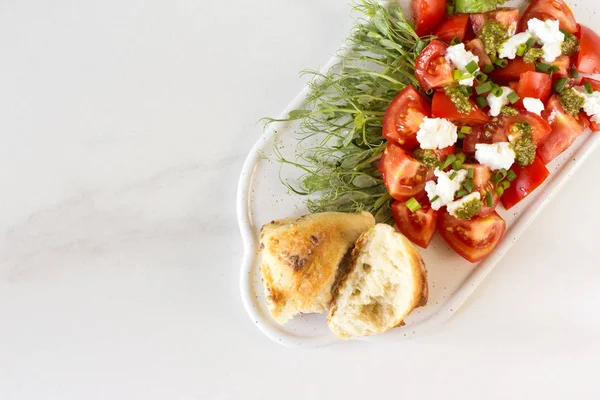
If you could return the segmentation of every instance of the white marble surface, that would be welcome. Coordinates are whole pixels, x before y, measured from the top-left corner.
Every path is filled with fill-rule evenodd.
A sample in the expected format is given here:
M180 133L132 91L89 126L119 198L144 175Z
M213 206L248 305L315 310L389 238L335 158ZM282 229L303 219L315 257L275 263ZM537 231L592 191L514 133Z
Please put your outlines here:
M376 396L485 399L540 398L598 399L598 362L600 355L600 271L598 259L599 190L588 183L600 180L600 160L594 156L553 201L467 305L438 333L387 347L353 343L312 351L296 351L277 346L261 335L244 313L238 293L238 270L242 250L235 217L235 187L244 156L262 129L254 123L264 115L277 114L302 87L297 71L324 63L340 44L350 26L347 3L333 0L183 1L82 1L24 2L8 1L0 6L0 47L3 53L0 80L0 184L0 399L243 399L370 398Z

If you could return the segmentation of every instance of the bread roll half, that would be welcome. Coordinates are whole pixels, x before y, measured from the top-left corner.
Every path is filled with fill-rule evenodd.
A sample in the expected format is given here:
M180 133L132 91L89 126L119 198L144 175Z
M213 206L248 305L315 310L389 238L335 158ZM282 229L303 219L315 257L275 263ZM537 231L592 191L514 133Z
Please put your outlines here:
M334 294L327 321L332 332L339 337L345 339L381 333L402 324L404 319L415 308L427 303L428 289L425 266L417 249L409 240L388 225L378 224L360 237L352 254L351 264L346 274L341 280Z
M332 295L332 287L339 277L338 270L343 263L348 264L350 253L358 238L376 224L374 218L370 213L351 214L336 212L326 212L304 216L299 218L293 217L271 222L261 229L260 246L262 254L261 273L269 311L278 323L283 324L298 313L309 313L324 312L331 301Z

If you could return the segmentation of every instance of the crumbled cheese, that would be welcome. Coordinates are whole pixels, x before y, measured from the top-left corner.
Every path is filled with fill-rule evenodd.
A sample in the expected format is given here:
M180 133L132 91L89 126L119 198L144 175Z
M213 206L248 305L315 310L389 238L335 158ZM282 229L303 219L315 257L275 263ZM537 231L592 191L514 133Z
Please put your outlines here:
M453 201L447 204L447 210L449 214L453 216L458 218L456 211L462 208L466 204L474 200L480 200L481 196L479 192L475 191L474 192L463 197L455 201Z
M468 171L464 169L457 171L452 170L448 172L441 171L438 167L434 171L434 175L438 178L437 183L433 181L428 181L425 187L428 197L431 202L431 205L434 210L438 210L454 200L455 193L460 189L462 184L467 177ZM456 172L454 179L450 179L450 176ZM435 201L431 201L437 196L438 197Z
M442 149L451 146L456 143L458 136L457 127L449 120L441 118L431 118L425 117L419 128L417 135L417 139L420 144L422 149Z
M587 92L583 86L575 88L579 94L580 94L584 97L585 101L583 108L584 112L589 116L592 122L600 123L600 92L595 91L591 94L587 93Z
M533 18L528 21L528 30L541 46L544 53L543 59L547 62L554 62L562 53L562 43L564 42L565 36L560 30L559 24L559 20L550 20L542 21L536 18Z
M489 114L494 117L498 116L501 112L502 107L509 104L508 95L514 91L506 86L502 87L503 92L501 96L497 97L491 92L487 97L487 101L490 107Z
M478 162L489 167L493 170L498 170L503 168L508 169L511 167L515 160L516 154L510 146L510 142L497 142L499 143L485 144L480 143L475 145L476 150L475 157Z
M459 70L463 75L468 74L472 76L469 78L463 79L458 82L462 85L472 86L474 78L472 73L468 72L465 67L472 61L479 64L479 57L475 55L471 52L466 50L463 43L459 43L448 48L446 54L445 59L453 65L455 69ZM480 68L477 68L476 72Z
M538 115L541 116L541 112L545 109L544 103L539 99L535 98L527 97L523 99L523 104L526 110L530 112Z
M523 44L524 44L531 38L531 34L528 32L522 32L515 35L506 40L500 49L498 56L501 58L515 59L518 47Z

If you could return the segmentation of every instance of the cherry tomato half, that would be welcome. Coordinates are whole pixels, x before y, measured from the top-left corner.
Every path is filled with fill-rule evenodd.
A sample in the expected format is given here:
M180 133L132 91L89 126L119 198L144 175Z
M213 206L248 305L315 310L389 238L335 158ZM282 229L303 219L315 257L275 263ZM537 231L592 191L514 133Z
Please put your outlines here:
M405 148L410 148L415 147L418 143L416 135L423 120L431 114L431 107L428 100L416 90L413 86L409 85L398 94L392 101L386 110L383 121L382 135L389 141L399 145Z
M425 205L420 209L415 212L411 212L406 205L404 201L395 201L392 205L392 212L396 225L400 231L404 235L415 244L423 248L427 248L431 241L436 231L437 216L438 212L432 209L429 205Z
M560 28L570 33L575 34L578 30L575 18L572 12L566 3L562 0L534 0L528 7L524 13L520 23L520 30L523 31L527 30L527 23L531 18L536 18L544 21L550 19L559 21Z
M420 162L409 155L400 147L388 141L379 165L379 170L382 174L384 183L388 191L393 198L397 200L407 200L423 192L426 182L434 177L432 169L426 167Z
M508 210L514 206L530 194L545 181L549 174L549 172L544 163L540 158L536 157L533 163L525 167L520 167L516 164L511 168L517 177L512 181L510 187L504 190L501 200L504 207Z
M449 44L454 38L459 38L461 42L465 39L467 32L469 24L469 14L457 14L442 21L434 33L439 39Z
M580 50L577 56L576 66L578 71L585 73L600 73L600 36L593 31L593 30L582 25L580 35Z
M439 40L433 40L425 47L416 60L415 75L420 85L423 90L447 86L454 82L453 73L453 68L445 58L446 53L449 46L445 43Z
M447 0L411 0L411 8L416 29L415 30L418 35L422 36L433 32L438 25L442 20L445 14L447 5Z

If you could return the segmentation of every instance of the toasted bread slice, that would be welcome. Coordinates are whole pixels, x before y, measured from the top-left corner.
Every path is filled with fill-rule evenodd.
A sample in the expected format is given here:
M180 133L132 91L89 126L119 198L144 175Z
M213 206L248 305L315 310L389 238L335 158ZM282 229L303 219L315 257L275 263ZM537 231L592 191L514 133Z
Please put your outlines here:
M283 324L298 313L315 313L325 311L331 300L332 287L337 280L338 269L345 259L347 265L351 250L359 236L374 226L375 220L370 213L353 214L334 212L327 212L295 218L288 218L272 222L261 229L260 246L262 254L261 273L269 311L278 323Z
M350 267L341 280L334 294L327 321L330 328L335 335L344 339L377 334L401 325L404 319L415 308L427 303L428 289L425 266L417 249L408 239L388 225L378 224L360 237L353 252Z

